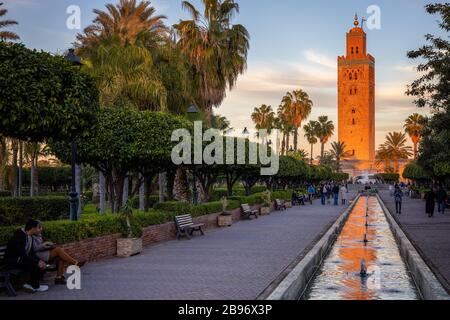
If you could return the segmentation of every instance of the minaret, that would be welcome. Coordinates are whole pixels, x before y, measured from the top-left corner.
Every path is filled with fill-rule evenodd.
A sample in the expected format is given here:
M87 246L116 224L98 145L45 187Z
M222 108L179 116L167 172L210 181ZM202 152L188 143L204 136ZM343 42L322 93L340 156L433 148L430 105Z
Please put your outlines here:
M366 52L367 36L363 29L363 26L359 26L358 16L355 16L354 27L347 33L346 56L338 57L338 120L339 142L345 142L347 150L354 156L349 160L355 160L355 167L360 170L369 170L375 157L375 58Z

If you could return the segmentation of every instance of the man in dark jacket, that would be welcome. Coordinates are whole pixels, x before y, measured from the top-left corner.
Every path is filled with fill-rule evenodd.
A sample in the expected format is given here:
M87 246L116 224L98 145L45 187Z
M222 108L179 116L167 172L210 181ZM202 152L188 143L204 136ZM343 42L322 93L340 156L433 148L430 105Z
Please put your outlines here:
M447 193L443 187L441 186L438 191L436 195L436 200L438 204L438 212L444 214L445 214L446 204L448 196Z
M430 191L426 193L425 197L426 203L426 212L431 219L434 216L435 206L436 195L433 188L432 187Z
M29 281L24 286L24 288L32 292L43 292L48 290L48 286L40 285L39 283L42 276L46 269L47 265L46 263L38 258L33 250L33 235L39 234L41 226L41 222L34 220L29 220L24 229L17 230L9 241L7 245L5 256L6 267L9 269L20 269L26 271L29 275Z

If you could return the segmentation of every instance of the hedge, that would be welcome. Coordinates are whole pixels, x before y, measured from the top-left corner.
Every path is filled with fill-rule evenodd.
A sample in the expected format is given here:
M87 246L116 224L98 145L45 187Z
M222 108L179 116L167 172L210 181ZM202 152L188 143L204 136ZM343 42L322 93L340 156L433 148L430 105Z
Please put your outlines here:
M400 178L400 175L397 173L380 173L382 174L377 174L376 177L377 178L383 181L388 182L398 182Z
M43 236L46 240L59 244L63 244L82 240L90 238L94 238L114 234L123 233L123 228L120 215L106 215L102 216L98 215L74 222L66 220L43 222L44 229ZM142 228L145 228L154 225L158 225L170 221L168 217L163 213L151 210L149 213L138 212L133 215L133 223ZM0 227L0 244L6 244L15 230L21 228L20 226Z
M157 203L154 207L155 211L160 211L164 213L171 219L178 215L189 214L195 217L216 213L222 212L223 209L222 202L219 201L202 204L195 206L185 202L179 202L173 201L171 202ZM239 208L241 203L238 201L229 200L228 203L227 210L233 210Z
M12 194L10 193L12 192L6 191L0 191L0 197L11 197Z
M25 223L30 219L37 219L43 221L58 220L67 218L69 214L69 197L64 197L5 197L0 199L0 226L20 225Z

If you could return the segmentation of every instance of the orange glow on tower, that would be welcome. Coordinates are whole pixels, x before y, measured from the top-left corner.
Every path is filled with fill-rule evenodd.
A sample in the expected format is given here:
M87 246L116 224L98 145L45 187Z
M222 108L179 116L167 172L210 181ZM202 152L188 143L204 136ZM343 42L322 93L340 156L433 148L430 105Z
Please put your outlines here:
M374 161L375 157L375 58L367 53L366 47L367 43L366 34L363 29L363 26L359 26L358 18L355 16L354 27L347 34L346 56L338 57L338 133L340 142L345 142L346 148L353 156L351 160L361 161L365 163L370 163ZM359 166L359 169L370 169Z

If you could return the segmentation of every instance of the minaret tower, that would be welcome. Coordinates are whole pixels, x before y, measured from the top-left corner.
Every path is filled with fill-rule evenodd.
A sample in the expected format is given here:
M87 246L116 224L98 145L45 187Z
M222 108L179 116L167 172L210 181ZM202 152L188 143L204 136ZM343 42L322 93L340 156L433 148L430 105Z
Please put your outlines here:
M347 33L346 56L338 57L338 121L339 141L346 143L346 149L353 155L350 160L354 160L355 169L364 170L369 170L371 167L375 158L375 58L366 52L367 37L362 25L359 26L358 16L355 16L354 27Z

